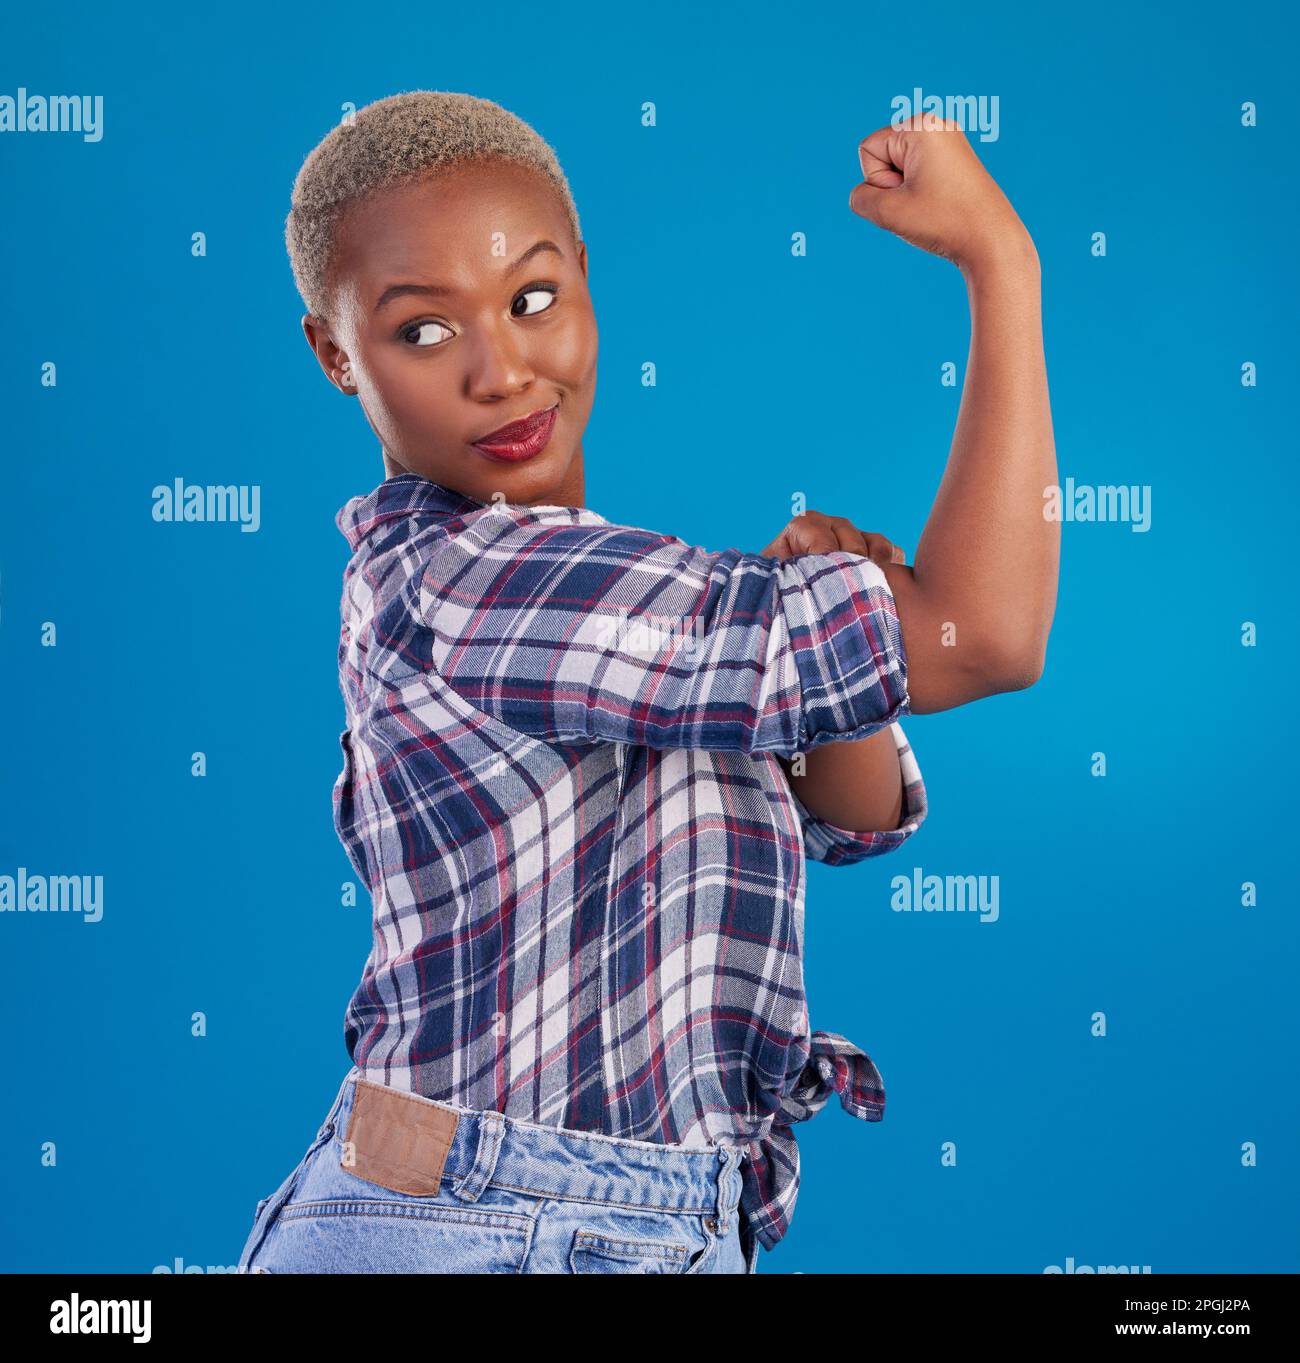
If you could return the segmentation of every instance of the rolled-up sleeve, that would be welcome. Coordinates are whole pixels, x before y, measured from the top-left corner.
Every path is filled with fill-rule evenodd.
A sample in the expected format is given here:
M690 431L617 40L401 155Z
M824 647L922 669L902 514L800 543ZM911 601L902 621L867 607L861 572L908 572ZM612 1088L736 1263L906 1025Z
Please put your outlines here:
M908 713L906 662L895 603L884 574L870 559L844 552L775 558L728 549L713 553L663 534L611 523L583 508L503 505L472 514L435 546L419 578L418 611L428 639L428 663L454 691L476 708L523 733L559 742L613 741L664 749L692 748L792 755L838 739L865 737Z
M913 835L924 821L927 813L926 793L919 765L901 726L896 722L889 727L897 749L903 786L902 811L897 829L875 831L854 831L831 823L811 813L794 792L797 782L789 783L792 800L802 825L806 858L833 866L852 864L895 849Z

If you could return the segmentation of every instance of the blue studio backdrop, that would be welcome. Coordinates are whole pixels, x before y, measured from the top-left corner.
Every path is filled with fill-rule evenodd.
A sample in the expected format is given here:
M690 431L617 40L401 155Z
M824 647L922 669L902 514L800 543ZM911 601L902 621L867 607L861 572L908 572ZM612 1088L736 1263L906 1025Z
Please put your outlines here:
M970 138L1034 235L1042 261L1047 355L1062 483L1129 489L1128 517L1065 523L1059 604L1044 677L1031 689L904 722L928 787L930 818L902 850L852 867L808 866L805 954L811 1025L860 1040L882 1071L889 1101L879 1125L852 1120L834 1100L800 1131L804 1182L791 1231L761 1271L1297 1271L1294 769L1296 410L1294 10L1283 5L976 6L568 5L561 19L524 6L10 7L0 22L0 95L102 95L100 134L0 132L4 456L0 493L0 654L4 723L0 875L102 876L102 915L0 911L0 1000L10 1068L0 1125L0 1270L225 1270L236 1263L255 1210L306 1151L346 1071L342 1016L370 948L369 895L342 906L353 873L331 824L331 786L339 769L338 602L347 549L333 514L384 478L378 447L357 404L330 388L306 346L282 236L292 180L307 152L349 108L406 89L444 88L496 99L555 146L581 213L602 346L597 400L585 442L588 504L606 516L716 548L762 549L789 520L794 496L915 550L951 442L970 332L961 275L852 214L858 143L915 93L982 96L998 122ZM153 488L175 482L258 487L259 525L155 522ZM995 913L903 911L897 881L982 876ZM754 449L717 436L743 410L762 434Z

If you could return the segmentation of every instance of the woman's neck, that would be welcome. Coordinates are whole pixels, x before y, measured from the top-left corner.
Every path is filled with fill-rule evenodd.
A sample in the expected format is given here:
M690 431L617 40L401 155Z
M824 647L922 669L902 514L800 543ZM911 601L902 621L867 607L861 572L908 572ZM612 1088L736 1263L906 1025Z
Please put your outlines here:
M573 460L563 479L554 489L520 503L526 505L558 505L585 508L585 475L582 450L580 445L575 452ZM386 479L414 472L397 461L385 447L381 447ZM453 486L452 491L461 491Z

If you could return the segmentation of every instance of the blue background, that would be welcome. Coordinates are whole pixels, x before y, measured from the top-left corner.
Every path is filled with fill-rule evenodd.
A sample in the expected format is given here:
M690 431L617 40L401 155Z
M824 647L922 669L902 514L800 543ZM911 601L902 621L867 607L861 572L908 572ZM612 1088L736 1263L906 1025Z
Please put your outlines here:
M850 213L859 139L888 121L896 93L997 94L1001 137L975 146L1034 234L1043 264L1046 340L1062 481L1151 485L1152 527L1068 523L1048 669L1033 689L906 722L932 801L928 823L899 853L851 868L809 867L806 933L812 1025L852 1036L877 1060L889 1094L885 1121L868 1127L831 1105L800 1131L805 1177L791 1233L759 1271L1040 1271L1052 1264L1149 1264L1153 1271L1297 1270L1296 881L1293 855L1296 194L1293 14L1280 4L1211 7L1101 3L1072 7L789 5L599 7L388 5L383 18L354 5L10 9L0 23L0 93L103 93L105 137L1 135L5 450L0 497L0 661L5 715L0 870L104 875L105 918L0 914L0 995L9 1066L0 1129L0 1269L103 1271L236 1264L258 1199L274 1190L309 1145L347 1066L341 1018L369 948L369 897L338 907L351 870L330 821L343 712L336 671L339 588L348 552L333 513L384 477L378 447L357 405L330 389L305 345L282 235L293 175L342 110L408 88L463 90L502 102L556 146L581 212L602 345L598 397L585 442L589 504L603 514L708 546L760 550L787 522L793 493L914 550L945 462L961 389L939 385L945 360L964 370L969 324L960 275ZM261 484L262 529L153 523L151 488L174 480ZM891 876L924 872L1000 876L1001 920L890 910ZM752 414L755 444L721 434L737 412ZM1243 100L1258 102L1259 127L1241 127Z

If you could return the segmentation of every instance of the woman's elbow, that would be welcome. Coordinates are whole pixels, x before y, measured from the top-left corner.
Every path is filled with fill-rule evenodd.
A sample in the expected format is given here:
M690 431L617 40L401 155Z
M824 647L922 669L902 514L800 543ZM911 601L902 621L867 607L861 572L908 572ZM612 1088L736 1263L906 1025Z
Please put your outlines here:
M963 636L963 647L935 647L924 653L918 646L909 659L909 711L918 714L948 710L1000 693L1025 689L1040 680L1046 664L1047 630L1010 631L1004 626L968 629Z
M1003 640L989 650L981 670L990 694L1024 690L1036 683L1042 676L1045 666L1047 646L1047 634L1016 641Z

